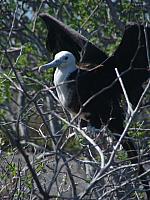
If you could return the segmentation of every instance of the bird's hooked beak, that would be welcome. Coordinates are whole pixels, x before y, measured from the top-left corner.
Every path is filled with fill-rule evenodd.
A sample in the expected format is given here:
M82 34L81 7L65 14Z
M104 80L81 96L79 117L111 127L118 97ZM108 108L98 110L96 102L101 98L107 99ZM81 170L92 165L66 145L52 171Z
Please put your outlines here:
M39 71L42 72L40 71L48 70L50 68L55 68L61 65L62 64L61 60L57 59L54 60L49 63L43 65L39 67Z

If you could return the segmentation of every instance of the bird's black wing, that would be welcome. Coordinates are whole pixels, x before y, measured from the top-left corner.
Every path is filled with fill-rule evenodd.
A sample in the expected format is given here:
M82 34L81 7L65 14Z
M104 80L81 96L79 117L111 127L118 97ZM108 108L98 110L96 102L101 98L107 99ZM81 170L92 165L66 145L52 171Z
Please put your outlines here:
M148 55L150 51L150 27L144 27L144 25L134 24L132 24L127 26L124 32L121 43L120 44L114 54L115 63L116 63L114 67L117 67L120 73L120 74L124 72L125 72L123 76L122 77L127 92L130 100L133 105L136 105L140 97L143 90L142 88L142 84L150 77L150 72L148 66L149 66L148 59Z
M90 73L95 73L95 82L98 83L96 87L100 89L104 88L110 85L111 95L117 97L115 98L120 98L120 96L123 92L118 81L114 84L114 83L117 78L116 71L115 73L115 68L117 68L121 76L127 93L130 101L134 106L136 106L140 98L143 91L143 87L142 86L144 82L150 78L150 72L148 60L148 56L150 56L150 26L145 27L144 25L135 24L131 24L126 27L122 37L122 39L118 47L111 57L107 58L103 63L102 61L102 66L98 69Z
M55 54L63 50L71 52L76 58L77 62L83 63L94 64L99 64L107 58L106 54L90 42L83 36L76 31L70 28L60 21L53 17L47 14L43 13L44 14L40 14L40 16L46 24L48 31L46 42L46 46L49 51Z
M145 81L150 77L150 72L148 60L148 56L150 51L150 27L144 27L144 25L135 24L131 24L126 27L121 40L120 44L112 56L108 58L104 61L100 67L88 72L90 74L91 78L90 84L94 83L92 87L94 92L97 90L101 90L107 87L111 98L112 95L120 100L120 96L123 92L120 86L119 81L114 81L118 78L114 69L117 68L121 76L127 93L130 101L135 107L140 98L143 91L143 87L142 86ZM87 76L84 77L82 82L88 82L85 80ZM95 77L94 79L93 81L93 77ZM80 85L84 85L83 83Z

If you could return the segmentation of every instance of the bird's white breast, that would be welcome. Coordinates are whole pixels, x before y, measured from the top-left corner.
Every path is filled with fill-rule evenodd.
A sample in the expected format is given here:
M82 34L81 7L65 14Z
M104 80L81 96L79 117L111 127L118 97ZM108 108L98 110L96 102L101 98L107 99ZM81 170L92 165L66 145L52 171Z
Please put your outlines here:
M70 99L69 92L71 90L67 89L69 88L69 82L68 84L67 79L72 72L76 70L76 67L67 67L63 68L57 68L54 75L54 84L56 87L57 94L60 101L64 107L66 107L68 103L69 97Z
M54 84L56 87L57 94L59 99L63 106L65 106L66 102L67 92L67 84L65 84L65 81L67 77L67 74L65 74L60 70L57 68L54 75Z

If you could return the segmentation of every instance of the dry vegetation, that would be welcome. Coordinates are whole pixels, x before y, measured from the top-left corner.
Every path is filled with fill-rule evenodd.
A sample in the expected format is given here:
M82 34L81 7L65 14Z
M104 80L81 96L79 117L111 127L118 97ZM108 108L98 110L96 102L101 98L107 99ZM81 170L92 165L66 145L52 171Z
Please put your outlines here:
M124 26L130 21L138 22L137 21L149 23L150 15L150 5L149 1L123 1L117 0L113 3L111 0L101 1L77 1L76 3L67 1L9 1L2 0L0 4L1 15L0 20L0 114L0 141L1 147L0 154L1 158L0 163L0 199L53 199L78 200L82 199L117 200L144 200L145 194L141 185L140 178L145 175L150 180L150 98L149 88L150 82L145 83L145 90L138 105L133 111L132 115L128 117L125 123L125 128L118 142L115 141L114 136L107 128L107 126L103 126L101 130L82 130L77 126L78 120L71 121L70 116L62 107L56 96L55 89L52 84L52 73L51 71L46 74L40 74L37 68L51 58L45 47L46 29L42 22L37 15L41 12L48 12L67 23L97 44L101 48L106 52L111 54L119 42ZM134 142L139 154L139 163L132 164L120 145L121 141L125 136L127 131L130 132L131 138ZM138 172L138 167L141 162L144 166L147 172L139 177ZM126 100L123 101L126 110Z

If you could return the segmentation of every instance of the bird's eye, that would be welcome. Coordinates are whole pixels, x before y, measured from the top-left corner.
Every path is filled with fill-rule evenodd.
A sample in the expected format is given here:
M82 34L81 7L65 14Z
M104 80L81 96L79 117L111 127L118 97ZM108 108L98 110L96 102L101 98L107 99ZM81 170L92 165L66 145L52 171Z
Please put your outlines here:
M68 58L68 56L67 56L63 59L67 60Z

